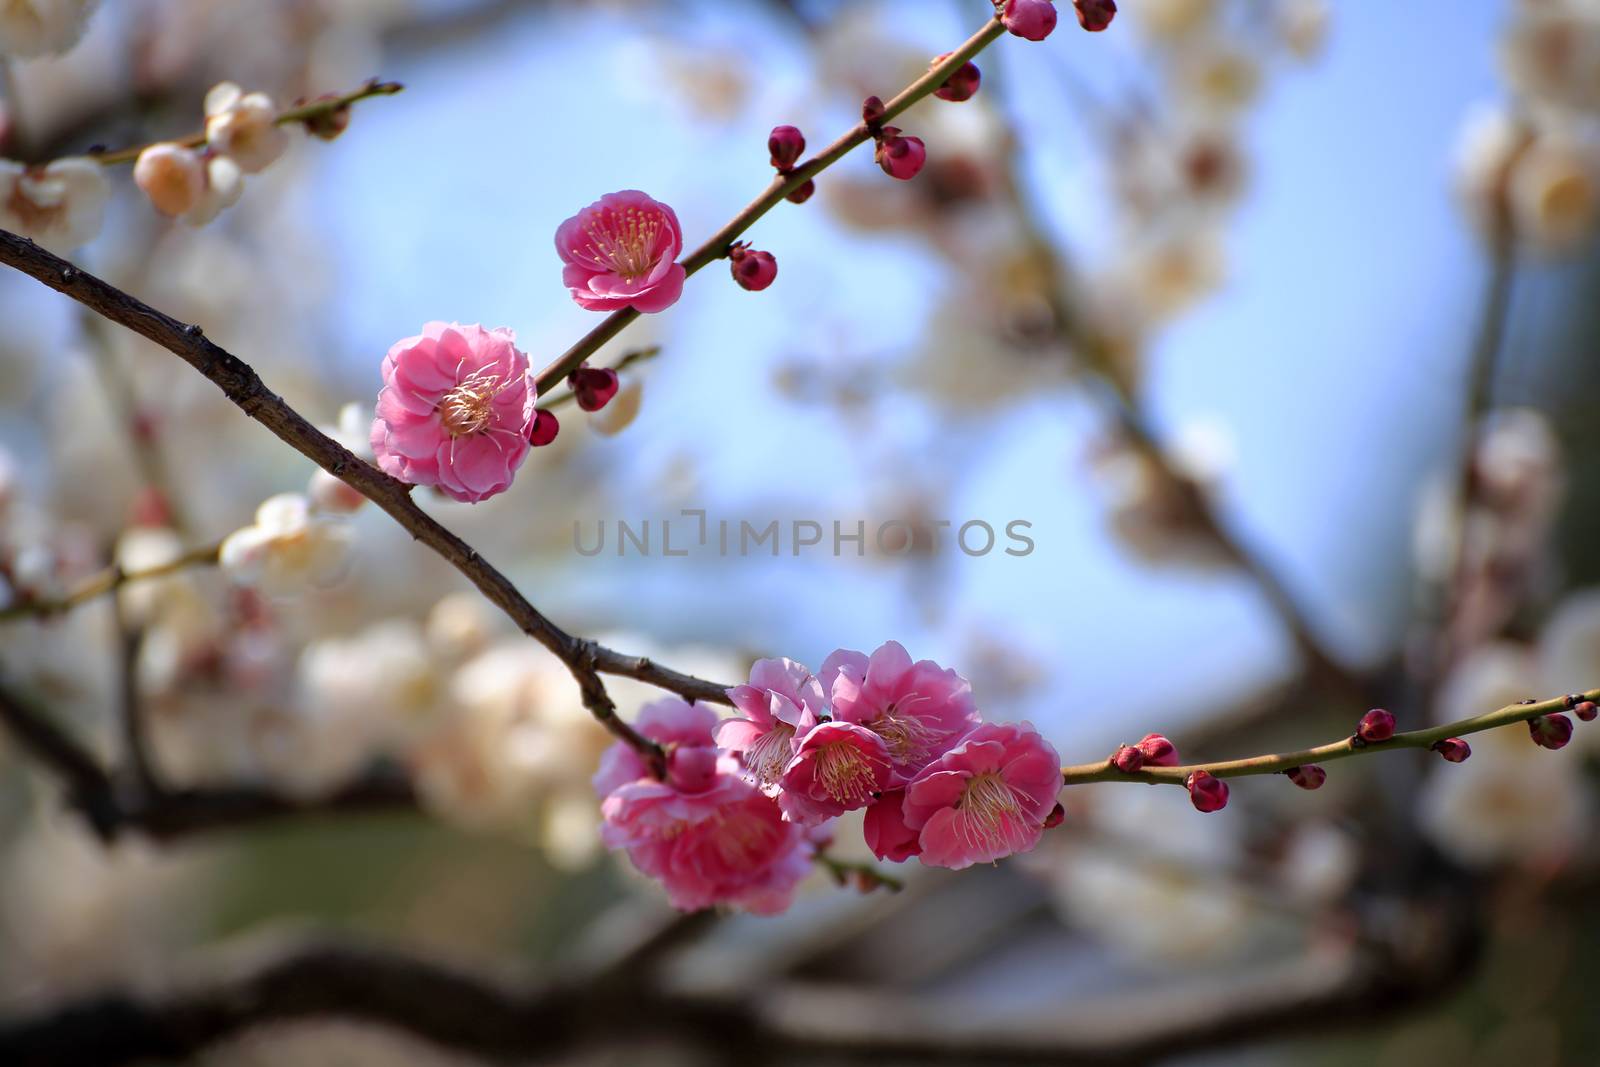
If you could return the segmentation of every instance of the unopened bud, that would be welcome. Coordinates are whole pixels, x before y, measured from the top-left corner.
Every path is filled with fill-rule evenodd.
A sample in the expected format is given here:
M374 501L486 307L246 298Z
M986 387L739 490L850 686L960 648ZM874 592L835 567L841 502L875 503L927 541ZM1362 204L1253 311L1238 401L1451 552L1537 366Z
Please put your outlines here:
M608 368L591 368L584 365L572 373L570 383L579 407L588 412L597 411L604 407L618 391L619 381L616 371Z
M1571 739L1574 727L1570 719L1562 713L1552 713L1528 721L1530 735L1535 743L1542 747L1553 750L1562 749Z
M1065 815L1065 810L1063 804L1057 803L1046 818L1043 825L1045 830L1052 829L1059 825L1064 821Z
M981 72L974 62L968 61L951 74L934 93L938 98L952 102L963 102L970 99L978 92L981 81ZM933 61L935 66L944 61L950 54L946 53Z
M1383 709L1371 709L1363 716L1359 723L1356 736L1366 743L1376 743L1386 741L1394 736L1396 721L1392 713Z
M1152 733L1147 735L1136 745L1143 755L1145 764L1158 767L1175 766L1179 764L1179 754L1174 744L1162 734Z
M772 166L781 173L787 173L799 159L805 150L806 142L800 130L792 125L781 125L773 129L769 136L768 145Z
M1206 813L1215 812L1226 806L1230 790L1222 780L1203 770L1197 770L1189 775L1185 783L1193 805L1199 812Z
M332 141L341 135L350 125L352 109L348 103L340 106L317 111L305 119L303 123L307 131L314 136L325 141ZM325 103L337 99L336 95L329 93L317 98L313 103Z
M1326 779L1326 772L1320 765L1308 764L1287 769L1284 773L1296 786L1306 790L1315 790L1321 787Z
M770 286L777 276L778 269L775 258L767 251L753 250L745 245L736 245L730 250L731 272L734 279L742 288L751 291L760 291Z
M1080 27L1089 32L1100 32L1108 28L1117 12L1117 6L1114 0L1072 0Z
M1124 773L1135 773L1143 768L1145 761L1145 755L1138 746L1122 745L1116 751L1112 758L1113 765L1120 771Z
M862 107L862 115L863 121L869 129L873 129L881 124L886 113L884 102L878 96L869 96L864 101Z
M1582 700L1575 704L1573 710L1580 720L1587 722L1595 720L1600 709L1593 701Z
M788 194L787 198L791 203L801 204L810 199L815 192L815 180L808 179L804 183Z
M1010 33L1028 40L1039 41L1047 38L1057 25L1058 15L1054 5L1048 0L1006 0L1000 18Z
M890 176L899 180L910 180L920 172L926 160L926 146L919 137L901 135L895 127L884 127L884 137L879 139L875 154L875 160L883 171Z
M1432 746L1432 750L1438 752L1444 760L1454 763L1462 763L1471 756L1471 749L1467 742L1459 738L1449 738L1438 742Z
M529 431L529 439L532 446L539 447L551 444L556 438L559 431L559 422L556 415L551 411L544 409L536 409Z

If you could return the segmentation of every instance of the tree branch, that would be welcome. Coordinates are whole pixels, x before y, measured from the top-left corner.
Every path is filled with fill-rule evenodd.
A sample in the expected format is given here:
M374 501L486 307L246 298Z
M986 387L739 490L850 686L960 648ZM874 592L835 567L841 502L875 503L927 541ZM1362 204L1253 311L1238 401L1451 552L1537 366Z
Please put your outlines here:
M410 533L449 562L526 633L546 647L564 663L578 683L588 710L614 735L645 755L658 768L665 762L661 748L620 719L604 688L600 673L626 675L692 699L727 704L726 686L674 671L645 658L625 655L568 633L536 609L505 576L471 546L421 509L410 496L412 487L385 474L319 430L266 386L250 366L207 339L198 325L186 325L19 236L0 229L0 260L179 356L221 389L227 398L293 448L371 500Z
M1355 736L1333 743L1286 753L1263 755L1227 761L1168 767L1148 767L1136 772L1119 771L1110 760L1061 768L1065 785L1112 781L1181 784L1195 771L1205 771L1218 778L1227 778L1280 773L1296 767L1402 748L1427 750L1447 739L1530 721L1545 715L1569 710L1580 701L1600 702L1600 688L1542 701L1530 700L1440 726L1400 733L1383 742L1366 742Z
M168 576L194 566L216 565L221 543L215 543L190 550L169 561L129 572L118 565L110 566L84 580L80 585L63 596L55 598L20 599L15 603L0 610L0 623L26 617L44 617L65 612L108 593L115 593L127 584Z

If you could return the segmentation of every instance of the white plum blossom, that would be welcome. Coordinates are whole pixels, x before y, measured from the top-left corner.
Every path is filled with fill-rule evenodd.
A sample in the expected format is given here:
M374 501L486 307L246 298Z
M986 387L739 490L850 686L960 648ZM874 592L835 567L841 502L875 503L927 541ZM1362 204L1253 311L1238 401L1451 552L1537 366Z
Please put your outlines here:
M197 227L203 226L212 221L224 210L236 204L243 192L243 172L234 160L225 155L212 155L206 160L204 189L194 205L181 218L186 224Z
M73 157L54 161L41 167L26 167L8 160L0 160L0 228L21 234L56 252L66 253L93 239L101 229L109 193L109 185L100 165L86 158Z
M1528 864L1559 859L1573 847L1592 819L1592 801L1578 761L1536 746L1522 727L1483 731L1469 737L1473 755L1462 764L1439 764L1431 769L1419 798L1419 820L1423 829L1441 849L1462 863L1477 866ZM1519 646L1497 642L1479 647L1460 661L1441 686L1435 717L1442 722L1479 714L1520 701L1538 691L1540 676L1533 654Z
M330 584L343 574L349 554L352 533L344 522L315 512L307 498L298 494L279 494L263 502L256 514L255 523L230 535L221 546L220 561L224 571L238 583L255 586L271 596L291 595L311 586Z
M0 0L0 58L11 56L27 58L61 53L76 45L99 0Z
M276 123L277 113L271 97L259 92L245 93L232 82L223 82L213 87L205 97L206 135L209 145L219 153L231 158L247 174L259 173L272 164L288 148L289 134Z

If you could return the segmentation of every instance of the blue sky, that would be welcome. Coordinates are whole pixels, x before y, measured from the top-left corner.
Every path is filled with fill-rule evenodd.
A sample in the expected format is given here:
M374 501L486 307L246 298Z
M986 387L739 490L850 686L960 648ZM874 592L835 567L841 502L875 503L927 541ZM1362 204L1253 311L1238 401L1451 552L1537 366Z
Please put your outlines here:
M1155 351L1147 397L1165 426L1197 414L1220 416L1236 436L1240 461L1224 492L1228 507L1307 600L1337 646L1362 655L1381 649L1403 579L1412 496L1436 449L1448 446L1482 269L1481 257L1450 196L1450 165L1458 124L1472 104L1497 98L1491 47L1503 4L1430 2L1338 10L1327 54L1311 67L1277 69L1246 133L1255 165L1250 197L1230 232L1228 287L1166 332ZM317 159L316 200L336 261L338 349L374 381L380 352L429 317L513 325L539 365L594 323L562 290L550 238L559 222L602 192L637 186L675 205L693 245L766 182L765 130L800 113L819 144L849 117L808 103L814 73L784 27L741 8L701 7L690 32L699 39L747 49L762 81L735 120L713 124L672 100L642 56L656 16L529 14L481 40L437 55L402 57L384 73L409 85L397 102L362 109L354 133ZM524 571L563 610L626 594L645 623L664 632L727 638L817 663L834 645L868 647L894 636L920 654L957 660L963 636L980 630L1013 635L1049 668L1050 684L1025 712L1060 736L1146 720L1178 678L1194 691L1225 694L1278 671L1284 641L1244 582L1137 565L1106 537L1079 459L1091 417L1079 396L1051 394L950 433L983 475L962 480L947 517L1032 520L1039 549L1027 559L947 557L951 610L931 621L918 610L906 572L820 557L791 561L588 561ZM775 211L754 233L782 264L777 285L753 297L710 270L636 336L668 346L650 379L645 412L630 433L592 445L623 458L635 518L674 513L649 497L668 455L695 456L713 515L801 507L850 522L863 516L860 446L837 417L783 400L771 386L771 364L796 352L842 344L820 321L848 324L847 351L890 351L905 338L890 308L914 321L938 297L938 268L910 237L848 233L816 207ZM1032 178L1065 232L1103 243L1069 184L1091 172L1070 117L1051 94L1051 62L1071 62L1092 85L1113 86L1130 45L1115 32L1093 39L1068 31L1038 45L1002 40L1013 99L1041 102L1022 118L1035 149ZM905 6L934 45L961 32L950 7ZM907 408L905 439L916 440L929 416ZM915 474L938 479L943 456L928 455Z

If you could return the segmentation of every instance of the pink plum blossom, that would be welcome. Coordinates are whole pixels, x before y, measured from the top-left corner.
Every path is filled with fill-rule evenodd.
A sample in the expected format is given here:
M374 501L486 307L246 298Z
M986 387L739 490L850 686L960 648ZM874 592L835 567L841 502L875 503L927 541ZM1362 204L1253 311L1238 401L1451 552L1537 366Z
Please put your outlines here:
M738 775L720 773L707 790L688 794L666 783L646 779L627 784L613 792L603 804L602 840L611 848L626 850L636 869L662 883L673 906L687 911L728 904L756 914L774 914L787 910L797 885L808 873L815 849L805 829L783 819L776 803Z
M645 705L640 711L635 722L635 731L673 751L674 757L683 750L698 749L716 753L713 731L717 723L717 713L709 706L696 702L691 704L676 697L665 697ZM650 776L650 770L643 757L632 747L620 741L608 748L601 758L599 769L591 781L597 795L602 799L622 786ZM683 770L690 770L685 762Z
M905 790L895 790L885 793L866 810L863 827L866 844L878 859L893 862L902 862L918 854L921 850L918 833L906 824L904 814Z
M527 357L515 347L515 334L509 329L486 330L478 325L429 322L420 335L396 342L382 363L383 384L371 433L371 444L379 467L389 474L411 484L435 486L458 501L479 502L505 490L528 453L534 394L529 382Z
M893 774L888 749L880 735L854 723L831 721L817 724L798 738L793 756L780 779L778 801L786 819L809 826L865 806L884 792Z
M906 828L917 831L922 863L957 870L1035 848L1055 806L1061 783L1058 752L1028 724L982 724L968 733L961 743L930 764L906 789L903 813Z
M576 303L587 310L610 311L631 307L644 313L661 312L678 300L686 277L685 267L675 262L682 249L682 232L673 209L634 189L605 195L560 225L555 236L556 249L564 264L563 279Z
M739 754L748 773L768 794L776 794L778 781L793 756L793 744L797 731L808 730L825 714L824 690L807 668L791 659L759 659L752 667L748 684L730 688L727 695L740 716L722 721L716 728L716 741L731 752Z
M834 718L865 727L882 737L892 762L893 784L904 784L980 722L969 683L957 673L929 660L912 661L904 646L890 640L870 655L841 648L823 662L819 680L830 695Z

